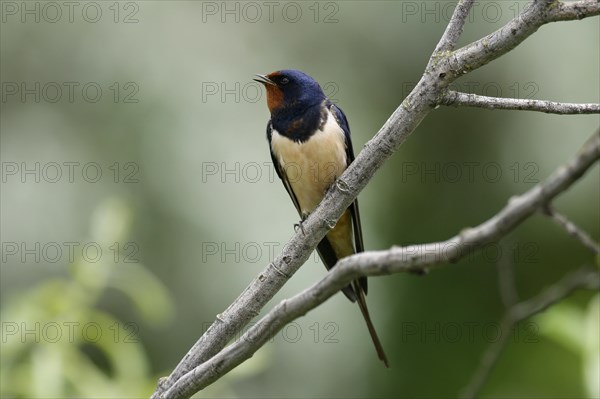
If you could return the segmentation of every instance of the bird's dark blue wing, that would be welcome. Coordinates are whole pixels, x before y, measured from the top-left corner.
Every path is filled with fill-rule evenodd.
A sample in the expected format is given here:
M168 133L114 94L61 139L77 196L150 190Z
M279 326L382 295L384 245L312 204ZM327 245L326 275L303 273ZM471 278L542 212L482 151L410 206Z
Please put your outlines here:
M349 125L346 117L342 110L334 104L330 102L329 109L344 132L345 138L347 166L349 166L354 160L354 156ZM353 229L356 253L364 251L364 247L358 200L357 198L349 207L351 214L353 225ZM361 287L366 295L368 288L366 276L365 277L359 279Z

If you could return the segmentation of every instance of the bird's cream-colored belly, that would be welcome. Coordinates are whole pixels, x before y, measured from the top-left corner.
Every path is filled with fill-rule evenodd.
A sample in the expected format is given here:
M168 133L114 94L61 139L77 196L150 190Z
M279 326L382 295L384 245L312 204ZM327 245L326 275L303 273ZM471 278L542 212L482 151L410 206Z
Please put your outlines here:
M320 203L329 187L343 172L346 168L346 152L344 131L337 125L331 113L323 130L319 130L305 142L299 143L293 141L273 130L271 141L271 146L273 153L283 169L300 207L301 215L308 215ZM349 211L345 211L335 227L327 235L336 254L340 258L354 253L351 218Z
M282 167L285 174L296 197L303 214L308 214L320 203L326 191L336 179L346 168L346 153L344 133L335 123L329 123L334 117L329 117L327 123L322 131L318 131L306 141L302 143L295 142L273 130L271 143L272 151Z

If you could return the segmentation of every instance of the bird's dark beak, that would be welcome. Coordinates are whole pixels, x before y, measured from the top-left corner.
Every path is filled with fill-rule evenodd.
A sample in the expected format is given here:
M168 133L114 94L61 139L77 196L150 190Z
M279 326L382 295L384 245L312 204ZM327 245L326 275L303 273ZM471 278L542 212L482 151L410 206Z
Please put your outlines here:
M278 86L272 80L265 75L257 74L255 76L259 77L252 80L266 85L267 84L275 86Z

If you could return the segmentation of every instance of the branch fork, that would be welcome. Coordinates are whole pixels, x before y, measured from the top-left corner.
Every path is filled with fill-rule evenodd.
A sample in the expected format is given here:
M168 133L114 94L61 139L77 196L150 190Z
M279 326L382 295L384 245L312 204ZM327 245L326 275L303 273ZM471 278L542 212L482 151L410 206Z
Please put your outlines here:
M238 340L228 346L228 342L249 323L302 265L331 227L330 221L338 219L383 164L403 143L429 113L440 105L473 106L491 109L519 109L561 114L600 113L599 104L571 104L541 101L492 98L448 91L449 85L459 77L497 59L517 46L546 23L580 19L600 14L600 2L596 0L582 0L566 3L554 0L537 0L501 28L481 39L455 50L474 0L461 0L433 53L419 82L371 140L366 145L317 207L303 223L303 231L294 233L282 251L215 321L184 357L169 377L160 379L152 398L187 398L215 381L249 357L283 326L323 302L352 280L360 276L423 271L439 266L441 262L431 258L431 254L408 254L410 247L360 253L343 259L318 283L276 306ZM477 227L464 230L457 236L440 244L459 244L446 256L451 263L465 254L461 243L473 242L480 246L499 239L577 181L600 157L600 134L596 133L566 168L560 168L543 183L513 199L497 214ZM423 244L423 248L438 254L432 244Z

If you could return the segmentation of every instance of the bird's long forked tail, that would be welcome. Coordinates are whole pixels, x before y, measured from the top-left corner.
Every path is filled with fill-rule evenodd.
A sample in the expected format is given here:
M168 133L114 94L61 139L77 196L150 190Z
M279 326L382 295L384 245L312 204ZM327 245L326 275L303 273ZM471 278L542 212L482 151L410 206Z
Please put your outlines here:
M362 314L365 321L377 353L378 357L384 364L388 368L390 367L388 360L373 324L370 317L366 302L365 297L363 290L358 281L353 281L353 287L356 293L357 301Z

